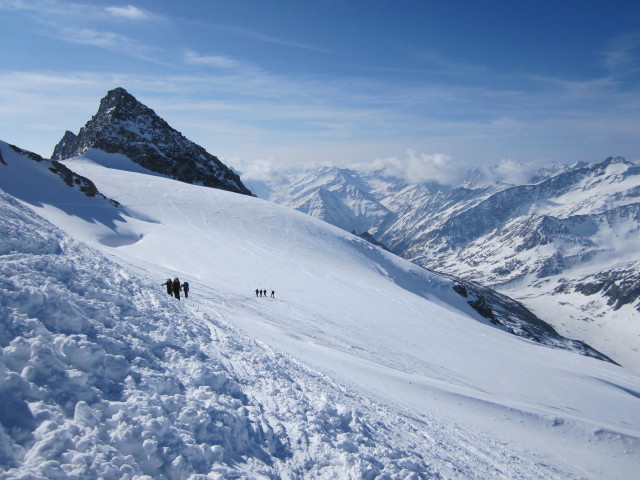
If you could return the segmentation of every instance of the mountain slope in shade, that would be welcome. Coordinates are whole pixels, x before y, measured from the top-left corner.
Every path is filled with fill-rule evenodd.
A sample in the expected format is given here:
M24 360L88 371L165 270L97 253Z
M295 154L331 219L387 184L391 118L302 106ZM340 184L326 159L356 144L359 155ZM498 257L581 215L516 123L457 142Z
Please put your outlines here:
M141 103L121 87L110 91L101 101L97 113L80 131L77 136L68 130L53 151L52 160L62 160L80 155L91 149L97 149L108 153L125 155L136 163L147 169L181 181L251 195L238 176L218 159L171 127L151 109Z

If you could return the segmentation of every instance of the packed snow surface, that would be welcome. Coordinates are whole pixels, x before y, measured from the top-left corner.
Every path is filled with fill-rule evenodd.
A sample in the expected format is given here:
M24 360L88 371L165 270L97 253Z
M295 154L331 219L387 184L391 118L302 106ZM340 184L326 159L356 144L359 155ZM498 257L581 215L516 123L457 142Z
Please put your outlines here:
M25 166L3 150L5 165L0 165L0 216L0 348L0 478L148 478L195 479L258 478L635 479L640 465L640 376L630 370L570 352L544 347L497 329L482 319L451 288L452 282L385 252L352 235L300 213L254 198L174 181L136 169L112 168L111 157L96 151L65 163L74 171L93 180L103 194L121 203L118 210L105 200L88 198L60 182L59 192L37 163ZM176 276L192 285L189 298L179 301L167 295L161 283ZM255 296L255 289L275 290L275 298Z

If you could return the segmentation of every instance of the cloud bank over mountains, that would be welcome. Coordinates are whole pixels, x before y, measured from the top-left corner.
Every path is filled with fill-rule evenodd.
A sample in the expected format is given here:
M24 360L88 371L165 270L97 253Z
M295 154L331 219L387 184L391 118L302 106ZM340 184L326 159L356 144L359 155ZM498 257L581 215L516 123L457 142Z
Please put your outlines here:
M242 179L251 182L263 182L274 185L280 184L288 179L286 172L293 170L302 170L324 166L336 166L364 172L371 171L380 171L385 175L405 181L410 184L429 184L444 187L458 186L469 180L470 173L475 172L473 181L489 185L498 183L513 184L523 184L529 182L537 173L542 165L523 164L510 159L503 159L492 165L477 165L460 161L442 153L430 154L408 149L403 156L378 158L370 162L342 162L338 164L326 163L308 163L301 166L295 165L291 170L272 159L260 159L248 162L238 158L228 160L241 175Z

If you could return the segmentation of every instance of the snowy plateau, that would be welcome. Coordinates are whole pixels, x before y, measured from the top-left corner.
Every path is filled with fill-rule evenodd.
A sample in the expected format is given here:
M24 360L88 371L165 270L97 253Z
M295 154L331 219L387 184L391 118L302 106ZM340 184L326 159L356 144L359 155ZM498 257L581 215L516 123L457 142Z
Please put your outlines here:
M568 350L547 347L496 328L451 290L452 281L423 269L327 223L255 197L181 182L149 171L120 155L93 150L59 164L0 142L0 424L0 478L9 479L581 479L633 480L640 468L640 376L629 369ZM161 283L174 275L191 283L190 297L180 301L167 295ZM275 290L275 297L255 297L255 289Z
M347 231L361 234L420 266L449 274L493 288L519 301L565 336L583 341L627 367L640 372L640 167L618 156L593 164L581 163L542 171L527 184L514 185L496 181L478 169L470 171L466 183L455 187L424 184L410 184L381 170L366 173L332 167L280 173L281 182L248 185L262 197L322 219Z

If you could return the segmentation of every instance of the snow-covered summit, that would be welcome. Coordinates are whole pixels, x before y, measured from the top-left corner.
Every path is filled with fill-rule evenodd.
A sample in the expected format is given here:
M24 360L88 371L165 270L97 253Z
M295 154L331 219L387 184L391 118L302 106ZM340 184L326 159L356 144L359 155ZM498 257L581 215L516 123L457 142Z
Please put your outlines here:
M123 88L117 88L110 91L101 101L98 111L76 135L68 130L53 151L52 160L63 160L86 153L89 149L95 149L110 153L123 154L143 167L184 182L203 185L251 195L238 176L218 159L171 127L151 109L140 102Z
M347 231L361 234L373 229L378 225L385 222L391 213L373 194L366 178L352 170L333 167L323 167L316 170L299 173L290 173L286 175L287 181L282 183L278 186L272 188L273 192L269 199L276 202L285 204L302 212L321 219Z

